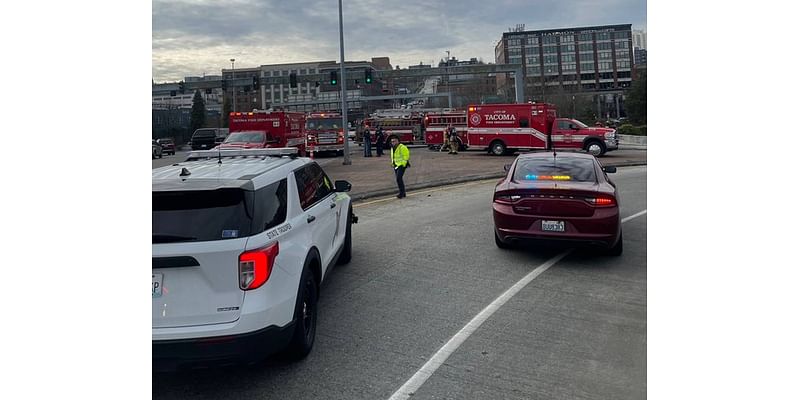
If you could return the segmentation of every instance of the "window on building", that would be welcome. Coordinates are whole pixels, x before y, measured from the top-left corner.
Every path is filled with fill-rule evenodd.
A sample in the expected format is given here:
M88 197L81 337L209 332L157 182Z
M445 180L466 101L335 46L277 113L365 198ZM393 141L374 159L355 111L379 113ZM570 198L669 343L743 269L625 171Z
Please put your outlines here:
M589 83L591 84L582 84L581 86L583 90L594 90L595 88L595 84L593 83Z
M630 61L628 60L617 60L616 65L618 70L619 69L629 69L630 67Z
M594 47L592 43L585 43L579 45L579 50L583 52L590 51L594 51Z
M598 41L603 40L607 40L611 39L610 34L609 32L602 32L596 34L596 40Z
M538 45L539 43L539 39L537 36L533 35L529 35L526 39L527 39L527 44L530 45Z
M594 61L595 57L594 58L594 53L588 52L590 53L580 53L579 55L579 59L581 62Z
M529 65L533 64L537 65L540 63L540 59L538 55L533 55L535 56L530 56L526 57L526 63Z
M554 54L558 53L558 46L544 46L543 51L546 54Z
M509 57L509 64L521 64L522 62L522 58L520 57Z
M520 46L521 44L521 39L509 39L508 41L508 45L509 47L514 46Z
M613 69L612 64L611 62L598 62L598 68L600 71L607 70L611 70Z
M300 75L305 75L306 73L306 69L300 69L299 72Z
M574 42L574 35L565 35L561 37L561 43L570 43Z
M562 45L561 48L561 52L564 53L574 53L575 51L575 45L571 44L569 45Z
M582 73L580 76L581 80L595 80L595 74L593 73ZM592 68L593 70L593 67Z
M544 67L544 71L546 75L556 75L559 73L557 65L547 65Z
M558 43L558 36L551 35L547 35L542 38L542 43L547 44L554 44Z
M521 56L521 52L522 52L521 48L512 48L514 49L509 49L508 53L509 57L512 57Z
M287 76L289 75L289 71L287 70L283 70L282 72L282 76Z
M576 60L576 56L573 54L563 54L562 52L561 58L561 62L564 63L575 62Z
M612 42L598 42L596 47L597 47L598 52L600 50L611 50L612 48Z
M596 54L598 55L598 59L603 60L608 60L612 59L612 52L610 51L606 51L600 52L600 51Z
M576 71L576 64L574 63L565 63L567 64L562 64L562 71Z
M541 70L540 66L536 65L537 66L529 66L526 68L526 72L528 76L533 76L533 75L537 76L541 74Z
M558 59L557 55L548 55L544 56L544 63L547 64L556 64L558 63Z
M618 49L629 49L629 42L625 40L623 41L616 41L615 43L615 47Z
M600 73L600 79L604 79L602 80L609 79L614 79L613 72L607 72L605 73Z
M582 63L580 64L580 68L582 72L591 72L595 71L595 66L593 62L589 63Z
M592 41L592 34L590 33L581 33L579 36L579 41Z
M614 32L614 39L626 39L630 38L630 31L618 31Z

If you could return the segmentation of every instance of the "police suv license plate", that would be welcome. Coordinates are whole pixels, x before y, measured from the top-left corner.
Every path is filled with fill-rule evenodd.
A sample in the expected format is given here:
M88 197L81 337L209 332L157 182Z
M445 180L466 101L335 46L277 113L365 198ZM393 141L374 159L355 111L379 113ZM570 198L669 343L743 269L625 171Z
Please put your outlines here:
M565 231L565 221L554 221L542 220L542 231L563 232Z
M162 291L163 273L152 273L152 298L162 297Z

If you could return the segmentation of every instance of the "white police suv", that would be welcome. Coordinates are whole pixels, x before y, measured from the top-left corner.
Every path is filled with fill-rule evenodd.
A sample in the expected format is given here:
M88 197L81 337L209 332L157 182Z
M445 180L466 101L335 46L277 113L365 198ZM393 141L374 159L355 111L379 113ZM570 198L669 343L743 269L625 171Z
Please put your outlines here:
M216 150L190 152L187 161L152 170L152 319L153 365L155 370L256 361L280 351L295 359L303 358L311 351L315 338L318 290L334 263L348 263L351 257L351 223L356 222L349 195L350 184L345 181L332 182L319 165L310 159L296 157L296 148L284 149Z

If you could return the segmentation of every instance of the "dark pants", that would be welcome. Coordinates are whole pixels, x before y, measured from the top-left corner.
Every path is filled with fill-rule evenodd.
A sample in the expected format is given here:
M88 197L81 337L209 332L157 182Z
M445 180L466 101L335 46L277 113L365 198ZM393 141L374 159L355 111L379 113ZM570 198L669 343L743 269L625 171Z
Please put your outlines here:
M402 166L395 168L396 181L398 186L399 191L399 195L402 197L406 197L405 186L403 180L403 176L406 169L406 167Z
M376 140L376 155L379 156L379 157L383 155L383 141L379 136Z
M372 156L371 151L371 138L367 137L364 137L364 156L366 157L370 157Z

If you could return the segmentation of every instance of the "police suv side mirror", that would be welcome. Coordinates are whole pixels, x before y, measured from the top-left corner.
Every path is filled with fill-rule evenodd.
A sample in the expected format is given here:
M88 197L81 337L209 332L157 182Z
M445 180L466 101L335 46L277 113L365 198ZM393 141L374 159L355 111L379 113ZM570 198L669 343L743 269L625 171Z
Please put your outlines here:
M342 180L336 180L334 184L336 193L337 192L348 192L350 191L352 186L351 185L348 181Z
M510 170L511 166L511 164L505 164L504 167L504 171L508 172Z
M608 166L602 168L604 172L609 173L616 173L617 171L617 167L613 166Z

